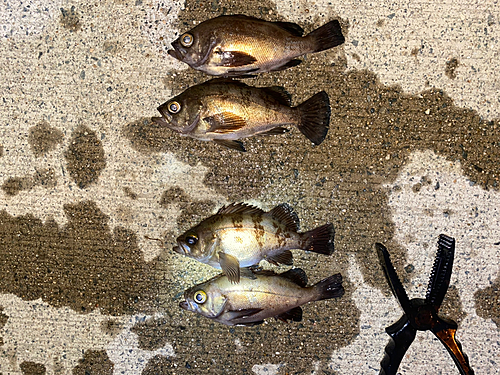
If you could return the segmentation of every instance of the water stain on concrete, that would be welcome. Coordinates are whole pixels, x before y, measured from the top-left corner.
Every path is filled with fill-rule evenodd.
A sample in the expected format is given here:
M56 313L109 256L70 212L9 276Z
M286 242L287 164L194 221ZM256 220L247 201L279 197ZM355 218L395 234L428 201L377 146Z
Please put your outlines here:
M169 357L165 357L160 355L156 355L149 360L145 368L140 375L149 375L166 374L170 374L175 372L178 373L177 371L178 367L176 362L174 358Z
M32 362L24 362L20 364L20 368L23 374L26 375L43 375L46 373L46 369L44 365L38 363Z
M60 228L54 220L49 220L44 223L39 219L31 215L14 217L4 211L0 211L0 287L0 293L12 293L25 300L34 300L40 298L55 307L67 306L80 313L86 313L99 308L103 314L120 315L149 310L143 303L152 308L156 290L151 289L153 285L149 276L149 269L143 258L134 233L121 227L116 227L112 233L108 225L108 219L92 201L64 205L64 211L69 223Z
M84 354L84 358L80 360L78 365L72 370L72 375L113 375L114 365L109 358L105 350L87 350Z
M68 170L71 176L79 187L83 189L96 182L106 164L102 143L94 131L85 126L79 126L73 133L70 145L65 154Z
M38 186L46 188L52 188L57 186L57 180L55 176L55 172L53 168L44 169L38 170L31 176L23 177L12 177L7 179L1 187L7 196L13 196L17 194L22 191L28 191Z
M123 190L126 196L133 200L136 200L138 197L137 193L133 192L133 190L129 187L124 187Z
M3 145L0 144L0 156L1 158L4 154L4 149Z
M476 311L477 315L485 319L491 319L496 325L499 330L500 328L500 278L497 277L493 283L489 287L479 290L474 294Z
M0 306L0 330L4 327L8 320L8 316L2 313L3 309L4 308ZM4 338L0 337L0 346L2 346L4 344L3 339Z
M446 62L445 73L446 76L451 79L455 79L457 77L456 70L458 68L459 64L459 60L457 58L453 58Z
M72 32L73 32L77 31L81 29L81 25L80 18L77 11L76 10L75 6L70 6L72 7L68 10L64 9L65 8L60 8L61 14L59 18L59 21L62 26L66 29Z
M461 301L459 292L455 285L450 285L442 305L439 311L440 316L446 317L455 321L460 325L461 321L468 315L464 311L462 301Z
M54 127L50 126L49 122L43 121L38 124L34 126L29 129L28 141L30 145L31 149L33 153L37 158L45 155L51 151L56 148L57 145L61 143L64 137L64 133L58 129Z
M163 348L170 339L171 325L166 318L151 318L135 325L130 331L138 335L139 343L139 348L145 350L154 351L158 349Z

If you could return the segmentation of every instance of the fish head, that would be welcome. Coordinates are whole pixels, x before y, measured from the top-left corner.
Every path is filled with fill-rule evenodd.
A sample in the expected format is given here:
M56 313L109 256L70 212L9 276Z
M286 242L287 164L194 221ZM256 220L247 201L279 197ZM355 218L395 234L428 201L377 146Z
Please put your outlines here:
M213 232L207 228L203 228L202 224L187 231L177 238L177 246L173 249L178 253L193 258L201 262L206 263L213 254L215 247L215 236Z
M199 122L200 117L201 103L199 99L191 97L187 91L169 100L161 105L157 108L162 117L158 118L154 118L154 121L161 126L164 126L183 135L187 135L193 132L196 128Z
M179 306L185 310L190 311L211 319L215 319L223 314L227 303L227 298L222 294L218 288L214 287L210 282L206 282L206 283L195 286L185 291L184 296L185 300L180 302Z
M213 33L206 29L205 25L201 24L200 25L186 32L174 41L171 44L174 49L168 50L168 54L178 60L187 64L193 68L197 69L206 63L212 55L212 51L215 43L215 39Z

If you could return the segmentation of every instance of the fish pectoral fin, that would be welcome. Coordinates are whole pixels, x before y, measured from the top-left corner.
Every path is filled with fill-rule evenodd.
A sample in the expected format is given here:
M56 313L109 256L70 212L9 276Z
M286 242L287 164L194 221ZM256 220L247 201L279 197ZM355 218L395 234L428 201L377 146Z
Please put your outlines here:
M238 283L240 280L240 270L239 263L238 259L231 255L221 252L219 255L219 262L222 270L226 275L231 283Z
M248 308L250 309L229 310L225 313L228 315L225 315L229 318L228 320L240 319L244 319L249 318L263 310L264 309L258 308Z
M214 142L222 146L232 149L242 152L246 152L246 148L245 150L243 143L241 141L231 140L214 140Z
M269 71L282 71L287 69L298 65L301 64L302 60L298 59L294 59L287 62L287 63L280 66L276 67Z
M272 129L268 131L261 133L257 134L260 135L266 135L264 136L271 135L280 135L285 133L289 131L289 130L283 127L279 127Z
M213 133L222 134L231 133L245 127L247 123L245 119L233 113L229 112L222 112L202 119L211 126L206 133Z
M276 265L282 264L287 265L293 265L293 256L290 250L286 250L281 253L268 257L264 258L270 263Z
M302 311L301 307L295 307L290 310L275 317L275 319L280 320L285 322L292 321L298 322L302 321Z
M224 51L220 52L221 56L220 65L227 67L238 67L252 64L257 61L255 57L245 52L239 51Z

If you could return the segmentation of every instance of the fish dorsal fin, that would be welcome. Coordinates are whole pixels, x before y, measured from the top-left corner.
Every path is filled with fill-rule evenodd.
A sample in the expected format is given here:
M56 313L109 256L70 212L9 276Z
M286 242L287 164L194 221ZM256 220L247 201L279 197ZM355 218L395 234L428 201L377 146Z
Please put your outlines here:
M296 307L292 309L275 317L277 319L281 320L285 322L291 321L300 322L302 319L302 311L301 307Z
M285 203L279 205L272 209L269 213L273 218L277 220L281 223L285 225L287 229L298 233L299 227L299 219L297 215L289 205Z
M292 35L300 37L304 35L304 30L297 24L289 22L274 22L274 24L287 31L291 33Z
M282 264L287 265L292 265L293 263L293 256L290 250L286 250L278 254L264 258L270 263L276 265Z
M253 214L257 213L261 214L265 212L264 211L256 206L250 205L246 203L241 202L239 203L233 203L226 206L221 207L217 213L218 215L221 214L231 214L238 213Z
M279 86L274 86L266 88L261 88L270 95L279 103L283 105L290 106L291 106L291 96L283 87Z
M222 134L231 133L236 131L246 126L247 124L245 119L233 113L229 112L222 112L216 114L212 116L206 117L203 120L208 123L210 127L206 133L213 133Z
M300 268L294 268L278 275L281 277L283 277L293 282L299 286L302 287L306 287L308 280L307 276L304 270Z

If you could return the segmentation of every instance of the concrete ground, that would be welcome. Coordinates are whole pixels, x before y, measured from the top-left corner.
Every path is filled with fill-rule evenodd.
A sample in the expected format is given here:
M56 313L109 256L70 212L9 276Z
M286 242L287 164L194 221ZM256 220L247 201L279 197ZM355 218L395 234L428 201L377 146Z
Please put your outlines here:
M440 232L456 238L457 246L451 284L441 314L459 322L457 334L476 374L496 374L500 365L499 257L500 253L500 83L498 77L500 42L500 10L497 1L342 1L185 1L124 0L87 1L5 0L0 5L0 75L2 103L0 118L0 374L377 374L388 338L383 329L397 320L402 312L386 285L372 244L385 242L411 299L424 296ZM331 130L323 144L315 148L295 129L284 135L246 139L247 154L184 137L150 123L158 105L190 86L208 79L165 54L170 41L197 23L221 14L243 13L265 19L297 22L308 32L335 18L340 19L347 42L343 46L303 58L301 66L244 81L252 86L285 86L296 106L318 91L327 90L332 106ZM295 266L303 267L312 283L339 271L344 275L346 292L343 298L305 305L303 322L288 324L272 319L257 327L227 327L178 308L184 290L218 272L172 252L174 237L228 203L244 201L268 209L284 201L296 209L304 231L329 221L336 227L335 252L331 258L295 251ZM400 366L401 374L455 374L459 373L442 345L429 332L420 332ZM166 238L165 248L144 237Z

